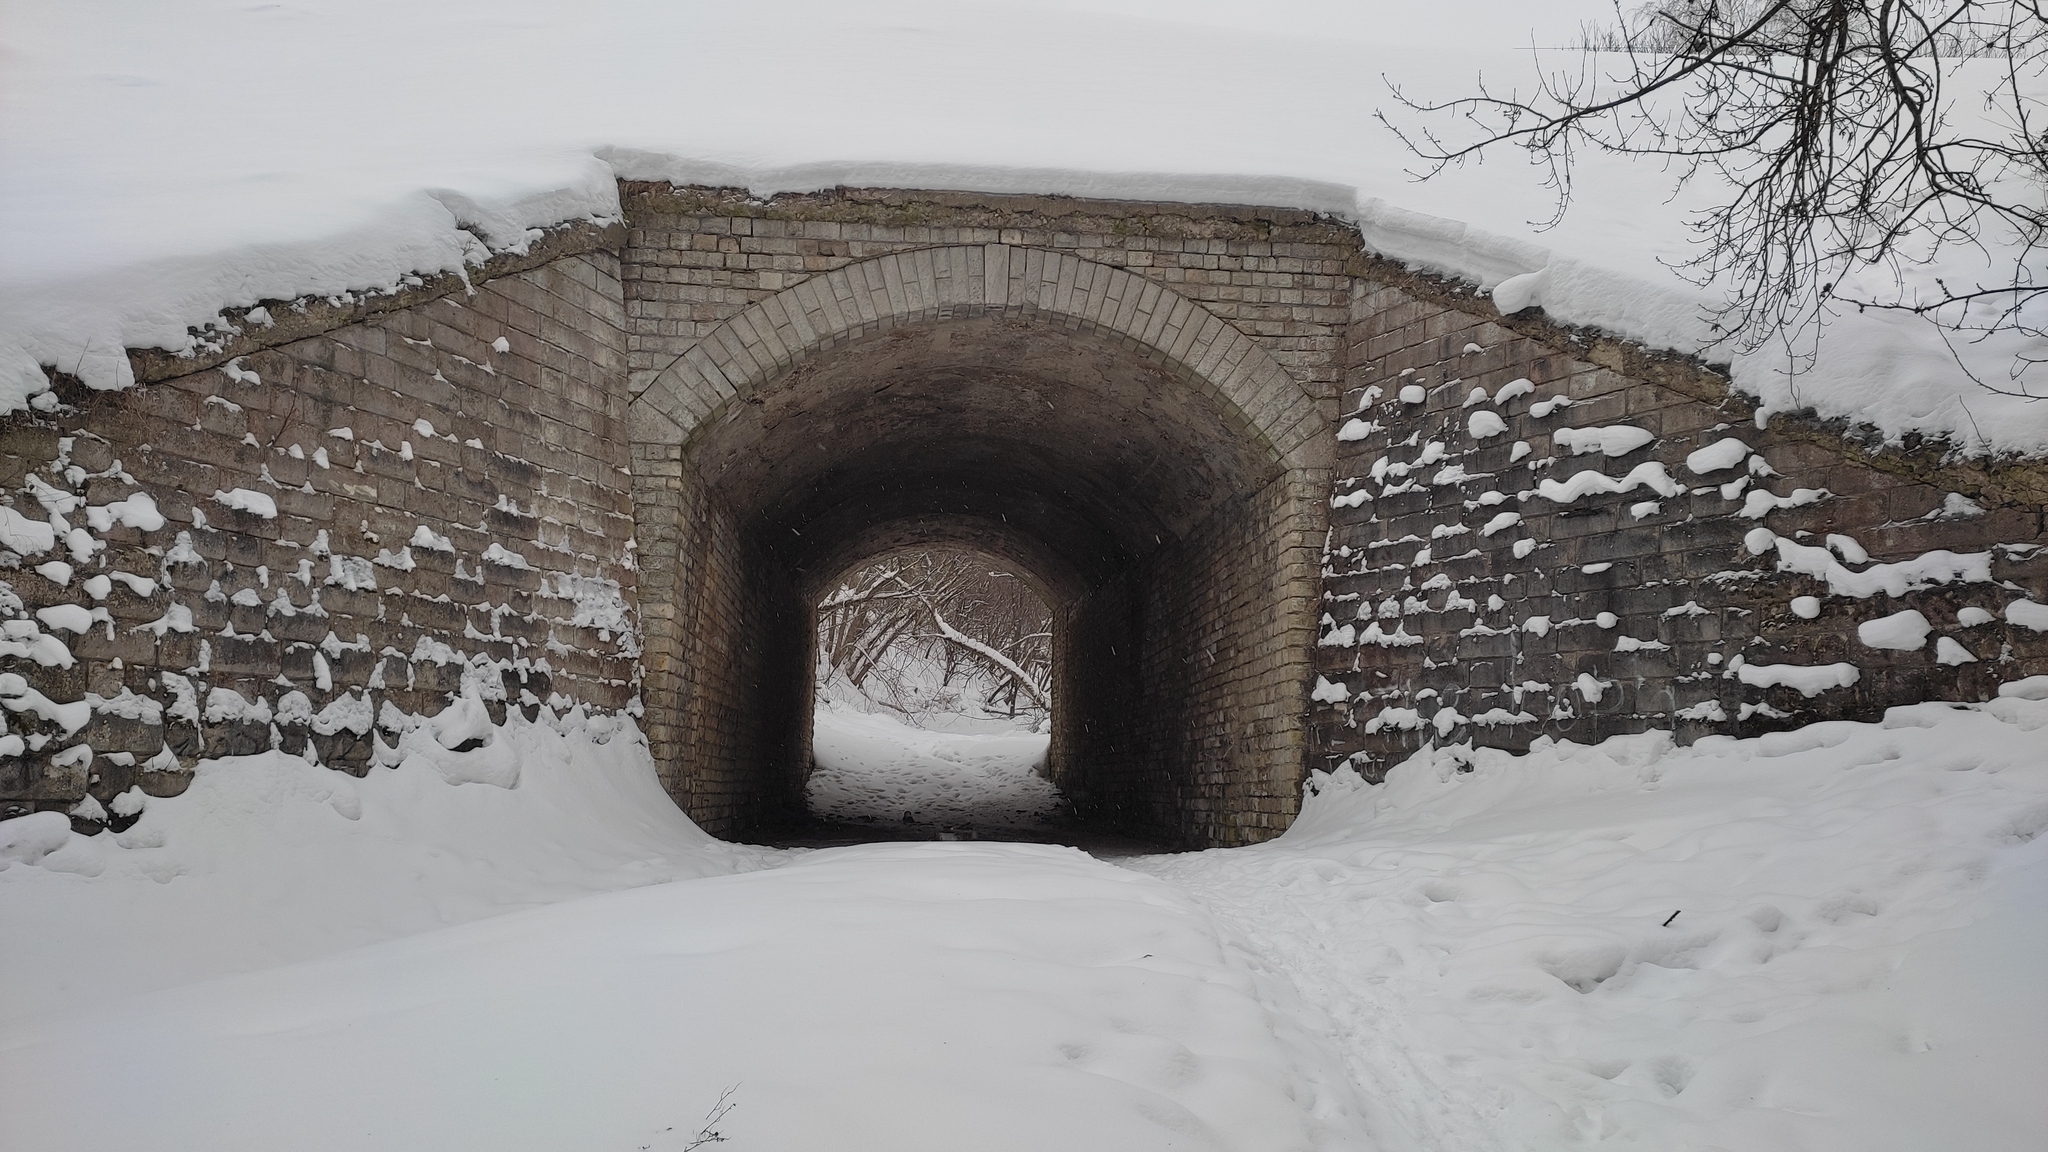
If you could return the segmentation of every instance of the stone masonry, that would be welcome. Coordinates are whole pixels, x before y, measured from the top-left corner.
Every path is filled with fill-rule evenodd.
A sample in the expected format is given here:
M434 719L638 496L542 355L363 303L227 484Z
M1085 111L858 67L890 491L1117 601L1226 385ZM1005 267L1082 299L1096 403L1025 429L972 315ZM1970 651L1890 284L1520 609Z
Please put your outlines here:
M1828 718L1874 718L1888 706L1930 699L1985 700L2004 682L2048 671L2048 614L2027 607L2048 600L2043 473L2027 466L1955 466L1933 454L1866 450L1842 430L1783 416L1759 430L1752 410L1712 372L1528 317L1503 318L1455 287L1380 265L1358 277L1324 592L1315 731L1322 764L1352 763L1372 779L1426 741L1523 748L1539 736L1589 742L1620 733L1666 728L1684 743L1709 733L1749 734ZM1880 623L1890 616L1913 644L1896 648Z
M0 419L0 813L52 808L119 825L118 794L180 792L198 759L278 748L359 775L392 761L397 736L465 696L490 712L639 718L669 794L708 830L738 836L799 806L809 747L812 606L842 572L885 550L923 542L967 543L1017 563L1056 607L1053 773L1082 815L1192 845L1249 843L1288 826L1308 770L1351 764L1373 779L1423 742L1507 746L1666 728L1679 740L1878 713L1922 698L1979 699L2048 667L2048 472L1860 446L1851 431L1779 414L1764 429L1711 369L1492 307L1474 292L1373 259L1345 224L1290 210L855 189L761 201L731 190L625 184L622 223L563 227L462 276L416 276L387 293L266 303L204 333L193 356L131 350L135 390L95 394L55 371L57 403Z
M631 349L636 488L645 561L648 737L694 817L717 829L770 818L801 782L807 744L808 676L767 678L750 659L691 659L708 642L729 653L808 651L810 606L854 556L845 544L881 522L908 525L894 540L956 539L963 518L1004 525L978 543L1030 567L1057 595L1054 775L1083 814L1189 844L1225 844L1265 838L1286 827L1298 803L1329 449L1351 292L1342 268L1356 237L1307 213L923 193L844 193L760 202L706 190L627 185L625 273ZM708 536L752 542L717 552L749 567L745 578L706 577L706 557L679 542ZM731 584L757 597L737 620L722 611L741 602L713 591Z
M146 383L127 393L94 393L60 382L62 406L10 418L0 436L0 486L12 495L1 606L11 608L9 672L26 682L0 686L19 748L0 760L0 796L20 807L70 807L89 792L105 806L132 785L159 796L184 790L196 759L284 748L345 772L367 773L399 729L467 689L499 718L507 707L619 710L637 693L631 510L623 430L623 332L616 255L596 249L490 279L474 292L420 291L410 307L370 311L357 302L327 301L327 312L368 317L165 377L179 363L136 357ZM283 337L305 320L287 312Z

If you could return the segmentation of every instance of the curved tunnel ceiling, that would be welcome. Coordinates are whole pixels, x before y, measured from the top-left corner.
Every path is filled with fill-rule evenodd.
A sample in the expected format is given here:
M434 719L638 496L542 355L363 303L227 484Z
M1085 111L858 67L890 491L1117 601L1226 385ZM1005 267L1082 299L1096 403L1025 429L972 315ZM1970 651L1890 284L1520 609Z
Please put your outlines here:
M701 426L687 448L700 476L757 540L810 582L828 578L862 557L908 543L953 542L983 548L1033 569L1056 599L1076 594L1205 521L1214 509L1263 487L1283 466L1242 416L1188 379L1120 342L1063 325L1014 317L982 316L899 328L838 347L770 381Z

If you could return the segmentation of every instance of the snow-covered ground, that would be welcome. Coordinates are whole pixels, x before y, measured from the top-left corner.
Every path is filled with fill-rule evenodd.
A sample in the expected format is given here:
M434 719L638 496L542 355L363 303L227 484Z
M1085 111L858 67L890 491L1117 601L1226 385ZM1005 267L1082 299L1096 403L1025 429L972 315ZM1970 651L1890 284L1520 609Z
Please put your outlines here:
M403 762L359 779L279 753L203 762L184 796L148 800L138 822L120 834L72 836L57 812L0 825L0 883L0 921L8 925L0 952L0 1018L80 1007L115 990L142 991L323 956L357 946L616 889L761 868L779 854L718 841L695 828L658 786L639 730L606 718L585 722L578 711L555 727L519 721L491 732L490 746L463 753L447 751L423 728L402 738Z
M1056 813L1062 800L1056 787L1039 772L1045 762L1050 736L999 722L956 717L930 728L913 727L883 713L865 713L843 705L820 701L815 714L813 755L816 766L806 788L811 813L833 821L906 822L985 828L1015 827L1042 823Z
M0 998L0 1146L43 1149L682 1148L726 1087L740 1106L719 1125L735 1148L1379 1149L1383 1152L1601 1148L1800 1152L2036 1147L2048 1125L2048 836L2048 677L1985 704L1897 708L1878 724L1836 723L1677 750L1656 733L1528 754L1427 750L1370 788L1351 775L1320 776L1294 829L1270 845L1106 864L1065 848L946 842L781 853L715 844L666 806L637 733L515 724L478 752L417 754L360 781L273 756L203 764L186 796L151 801L131 830L84 841L35 817L0 824Z
M1267 846L1131 862L1187 890L1323 1013L1367 1099L1377 1146L1392 1150L1601 1149L1840 1152L2041 1148L2048 1124L2048 720L2048 702L2008 697L1978 707L1932 703L1891 710L1882 724L1828 723L1751 740L1711 738L1678 750L1660 733L1614 739L1594 748L1552 743L1522 757L1453 748L1422 752L1371 788L1349 773L1324 778L1291 832ZM2048 699L2048 676L2017 688Z
M1059 847L920 843L819 851L767 872L647 886L385 943L331 957L0 1027L0 1145L20 1149L365 1150L684 1149L722 1090L732 1087L737 1109L718 1126L734 1149L1002 1150L1279 1149L1358 1147L1354 1093L1336 1074L1328 1044L1276 1016L1198 905L1172 886Z
M1572 211L1553 232L1532 228L1553 210L1540 176L1511 152L1417 187L1406 150L1371 114L1390 105L1389 81L1431 100L1468 93L1481 73L1499 90L1528 88L1535 75L1527 45L1566 43L1581 21L1611 20L1612 6L1592 0L1239 4L1169 0L955 2L938 0L562 3L558 0L300 0L287 4L186 0L161 4L9 4L0 23L0 410L43 387L38 361L113 387L126 377L122 345L181 347L223 307L389 287L531 242L531 227L619 214L615 177L746 185L761 194L850 184L1296 205L1354 220L1377 251L1539 303L1554 317L1688 350L1707 338L1701 295L1665 267L1692 254L1683 220L1714 193L1702 184L1674 198L1664 167L1594 154L1581 159ZM1737 382L1780 409L1806 404L1898 433L1952 435L1967 448L2048 451L2048 405L1993 395L1967 381L1932 328L1894 315L1850 315L1835 324L1827 357L1795 382L1774 349L1737 361ZM1961 349L1994 383L2032 342L1999 339ZM1982 271L1962 252L1945 266L1908 272L1964 284Z

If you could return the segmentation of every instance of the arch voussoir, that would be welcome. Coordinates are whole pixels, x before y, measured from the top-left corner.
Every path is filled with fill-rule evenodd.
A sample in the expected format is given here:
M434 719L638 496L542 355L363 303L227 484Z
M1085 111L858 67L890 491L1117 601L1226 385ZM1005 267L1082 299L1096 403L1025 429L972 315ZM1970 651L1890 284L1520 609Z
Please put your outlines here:
M1296 428L1317 409L1313 397L1254 338L1188 297L1137 272L1061 251L996 243L921 248L853 261L750 304L705 335L652 380L635 403L652 406L688 435L696 425L777 375L829 349L898 327L949 317L993 312L1029 316L1076 333L1094 333L1185 372L1192 384L1225 403L1270 446L1294 442Z

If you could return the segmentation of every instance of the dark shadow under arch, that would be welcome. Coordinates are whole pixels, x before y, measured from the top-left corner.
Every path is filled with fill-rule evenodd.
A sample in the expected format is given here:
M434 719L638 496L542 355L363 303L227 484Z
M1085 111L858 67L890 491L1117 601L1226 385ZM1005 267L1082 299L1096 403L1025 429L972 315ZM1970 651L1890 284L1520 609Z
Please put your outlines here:
M649 628L648 725L671 792L707 828L736 835L794 804L808 744L812 607L820 584L855 563L909 543L951 541L1014 559L1045 589L1056 616L1056 778L1087 816L1129 831L1187 844L1238 843L1274 834L1290 819L1304 765L1306 697L1326 474L1286 451L1266 426L1287 427L1301 390L1271 394L1256 417L1187 365L1126 335L1038 309L930 309L826 338L773 363L694 418L671 403L666 420L688 419L664 475L635 476L641 523L673 526L644 540L643 604L663 598L674 615L667 635ZM1239 382L1262 372L1229 330Z

